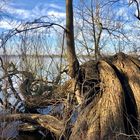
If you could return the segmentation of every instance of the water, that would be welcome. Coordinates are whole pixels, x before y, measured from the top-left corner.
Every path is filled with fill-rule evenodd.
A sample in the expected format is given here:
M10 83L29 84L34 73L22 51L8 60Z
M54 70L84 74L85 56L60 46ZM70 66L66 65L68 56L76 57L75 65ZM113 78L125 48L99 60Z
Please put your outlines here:
M45 77L50 80L54 80L52 79L57 76L59 72L60 66L62 64L63 64L63 69L65 65L66 67L66 62L64 58L63 57L62 62L61 64L60 61L61 58L58 56L53 56L55 57L49 56L51 57L47 56L38 56L38 57L30 55L25 58L22 57L24 56L11 55L7 55L9 56L1 56L1 58L2 58L4 62L11 62L15 65L18 70L27 70L37 74L38 76L42 76Z
M41 76L45 77L49 80L54 80L54 77L56 77L60 71L61 68L61 71L65 69L67 65L67 62L65 57L61 58L60 55L49 55L51 56L46 55L42 56L44 55L36 56L32 55L28 55L24 58L23 56L19 55L7 55L9 56L0 55L4 62L11 62L20 70L28 70L35 73L39 76ZM81 64L89 60L94 59L91 57L92 58L85 56L81 56L79 57L78 57L80 65ZM63 76L66 77L66 75Z
M17 69L20 70L26 70L30 71L35 74L37 78L43 77L46 80L50 81L54 81L57 76L58 76L60 65L59 66L60 58L57 56L54 57L54 58L46 56L41 56L37 57L33 56L27 56L26 60L23 60L22 56L12 55L4 56L3 54L1 57L4 63L14 64ZM4 89L7 89L8 94L6 98L10 104L14 106L17 102L17 100L13 94L12 95L13 91L11 89L10 85L7 85L9 79L5 78L1 80L0 81L0 87L2 88L2 92L0 89L0 98L4 103L5 97ZM22 102L24 105L24 99L22 95L20 92L19 86L22 82L23 75L19 74L16 74L16 76L12 76L12 82L13 86L17 92L19 97L20 97L23 102ZM0 77L1 79L4 75L4 72L1 66L0 69ZM21 101L16 107L18 108L21 104ZM21 112L25 112L23 111L26 109L22 108ZM65 61L63 58L63 63L64 65ZM8 70L12 69L9 66ZM2 110L2 107L0 107L0 110ZM67 77L65 76L63 75L63 77Z
M46 107L42 108L38 108L37 111L41 114L45 114L43 115L48 114L63 114L64 106L64 105L60 103L61 104L54 105L50 105Z
M19 87L20 82L19 78L18 78L15 76L14 75L11 79L13 84L13 86L17 93L13 93L13 92L9 83L8 84L8 79L6 78L2 79L0 85L1 89L0 87L0 110L1 112L4 108L5 110L5 103L7 102L10 108L8 109L13 109L21 112L25 112L25 108L24 105L25 103L24 98L20 92ZM14 95L16 94L19 98L18 98ZM6 92L5 90L6 88Z
M19 124L19 122L15 121L11 122L7 122L9 123L4 122L0 124L0 135L1 139L4 138L6 139L15 138L19 135L19 133L17 129L17 128Z

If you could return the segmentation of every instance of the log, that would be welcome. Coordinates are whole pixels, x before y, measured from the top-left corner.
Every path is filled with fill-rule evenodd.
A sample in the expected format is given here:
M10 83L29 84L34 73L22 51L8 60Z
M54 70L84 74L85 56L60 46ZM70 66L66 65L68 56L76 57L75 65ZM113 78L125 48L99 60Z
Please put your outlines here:
M64 130L65 126L64 128L64 123L56 118L52 116L48 115L34 114L11 114L11 115L9 114L7 115L3 115L5 116L1 115L0 118L1 123L3 121L11 121L20 120L24 122L28 122L34 125L35 124L39 125L44 128L52 132L58 136L60 136Z
M36 124L26 123L22 123L20 124L19 125L18 130L24 132L32 132L40 129L40 126Z

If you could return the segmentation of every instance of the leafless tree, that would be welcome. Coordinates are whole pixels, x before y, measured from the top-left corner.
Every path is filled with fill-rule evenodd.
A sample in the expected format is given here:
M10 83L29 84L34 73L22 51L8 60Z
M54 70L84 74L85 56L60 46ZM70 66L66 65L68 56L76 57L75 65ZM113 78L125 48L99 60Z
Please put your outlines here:
M87 2L83 0L79 2L79 7L78 5L75 9L75 11L78 20L77 23L79 23L79 31L80 36L78 40L79 43L83 45L82 46L86 48L88 55L90 55L90 53L94 51L95 58L97 61L100 56L100 52L101 50L109 41L114 40L117 38L117 41L127 39L127 37L125 33L123 32L123 28L125 24L125 23L115 18L117 15L116 16L116 11L113 9L115 4L119 1L117 0L112 0L114 1L106 0L108 1L96 0L90 0L88 4Z

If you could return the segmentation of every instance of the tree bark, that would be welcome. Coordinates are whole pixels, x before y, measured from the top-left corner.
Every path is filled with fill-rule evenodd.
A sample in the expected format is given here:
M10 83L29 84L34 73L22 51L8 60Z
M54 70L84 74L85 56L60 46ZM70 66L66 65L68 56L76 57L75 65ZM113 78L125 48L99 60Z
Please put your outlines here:
M1 115L0 118L1 123L3 120L3 122L10 121L20 120L24 122L30 122L28 123L39 125L44 128L52 132L58 136L60 136L64 130L65 127L63 122L54 117L49 115L33 114L12 114L10 115L3 115L5 116Z
M76 54L75 50L74 37L74 33L73 18L73 0L66 0L66 33L67 49L67 59L69 66L69 74L71 78L75 78L77 74L79 68L79 64Z
M126 97L127 96L125 100L125 105L127 109L127 120L128 118L132 121L130 122L135 124L133 124L134 126L132 127L137 127L138 124L138 128L131 128L134 129L138 129L140 133L140 61L133 58L122 53L121 53L117 55L116 54L116 59L112 62L115 66L120 72L123 76L123 79L121 79L121 83L125 92ZM134 112L135 110L135 114ZM130 125L132 125L131 123Z
M100 77L101 83L100 82L101 87L101 91L88 106L85 107L81 113L80 113L76 123L72 131L72 135L70 136L70 140L74 139L78 139L82 140L86 139L87 140L104 140L113 139L111 140L117 139L121 139L123 140L123 136L119 135L120 132L125 133L125 131L123 119L123 90L120 82L115 72L111 66L107 63L104 61L100 61L98 65L98 68L100 73Z
M64 120L61 120L49 115L31 114L14 114L10 115L0 116L0 121L22 120L24 122L28 122L27 127L23 123L24 128L22 129L26 130L30 124L38 127L42 127L52 132L59 137L64 136L68 139L73 140L106 140L110 139L113 140L120 139L122 140L134 138L139 139L140 121L140 65L140 60L136 59L122 53L118 53L112 57L106 58L97 62L92 60L82 65L80 69L81 75L83 79L80 84L83 86L83 90L84 100L80 112L76 121L74 124L70 122L70 120L74 102L69 102L63 94L73 93L74 89L73 83L76 81L76 77L71 79L68 83L65 83L64 87L60 87L54 91L62 95L60 99L64 96L64 99L67 103L67 107L64 102L59 101L65 105L65 109L62 115L65 116L60 118ZM47 105L51 103L58 103L59 99L54 96L48 100L47 96L43 95L39 100L38 96L33 99L29 99L27 105L32 108L37 106L36 105L42 106ZM86 105L85 102L90 98L92 99ZM93 82L95 84L90 84ZM61 92L59 93L59 88Z

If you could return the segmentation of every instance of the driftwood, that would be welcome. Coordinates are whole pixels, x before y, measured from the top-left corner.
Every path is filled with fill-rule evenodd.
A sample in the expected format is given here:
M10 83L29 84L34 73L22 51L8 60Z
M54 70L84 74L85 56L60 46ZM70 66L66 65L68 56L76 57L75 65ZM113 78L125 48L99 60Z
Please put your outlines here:
M38 125L50 131L59 136L61 135L64 130L65 126L64 128L64 123L60 120L59 120L54 117L49 115L33 114L13 114L9 115L5 115L3 117L1 114L0 119L1 122L6 121L4 122L9 121L14 121L19 120L17 121L21 120L21 121L30 123L36 125ZM27 132L27 129L26 130Z

